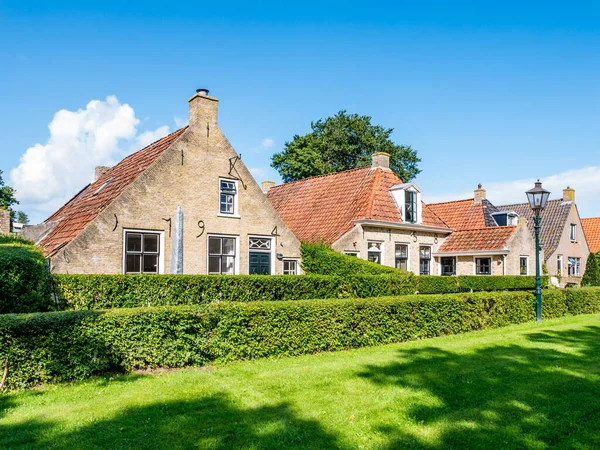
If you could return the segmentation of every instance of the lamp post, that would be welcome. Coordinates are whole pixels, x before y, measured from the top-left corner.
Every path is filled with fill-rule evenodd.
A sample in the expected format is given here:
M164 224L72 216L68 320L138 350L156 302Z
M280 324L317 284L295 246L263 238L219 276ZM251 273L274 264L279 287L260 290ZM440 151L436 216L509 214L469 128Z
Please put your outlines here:
M540 276L540 254L539 233L541 225L541 213L546 205L550 192L542 188L542 183L538 180L533 188L526 192L529 204L534 214L535 245L536 259L536 285L535 289L536 301L536 318L537 322L542 322L542 296Z

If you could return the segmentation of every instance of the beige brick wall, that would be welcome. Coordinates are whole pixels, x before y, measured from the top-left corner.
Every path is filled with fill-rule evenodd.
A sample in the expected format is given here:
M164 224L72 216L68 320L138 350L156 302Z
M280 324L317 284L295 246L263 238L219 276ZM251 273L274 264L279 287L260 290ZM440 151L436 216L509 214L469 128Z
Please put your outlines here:
M369 241L382 242L382 264L388 266L395 267L395 243L407 244L409 247L408 256L409 260L408 265L408 270L419 275L419 246L430 246L432 249L432 254L436 252L443 241L444 235L431 232L394 229L390 229L368 226L356 225L353 229L333 244L332 248L338 251L343 252L358 251L360 258L367 259L367 250ZM440 272L432 257L431 266L431 274L436 275Z
M219 178L230 178L230 158L235 158L237 154L216 124L216 100L196 97L191 99L190 115L190 128L78 236L51 261L52 271L59 273L123 273L123 241L125 229L138 229L160 231L165 236L162 254L164 273L169 273L171 264L172 239L169 234L168 218L174 225L177 206L183 207L183 272L190 274L207 274L207 237L211 234L223 234L237 236L239 249L239 274L248 274L248 237L254 234L273 238L272 272L281 274L283 262L275 258L275 253L282 253L285 258L300 258L300 243L283 223L242 161L238 161L235 166L246 187L238 180L238 198L239 218L219 217ZM198 227L198 221L204 221L204 232ZM272 231L276 228L280 236L272 236Z

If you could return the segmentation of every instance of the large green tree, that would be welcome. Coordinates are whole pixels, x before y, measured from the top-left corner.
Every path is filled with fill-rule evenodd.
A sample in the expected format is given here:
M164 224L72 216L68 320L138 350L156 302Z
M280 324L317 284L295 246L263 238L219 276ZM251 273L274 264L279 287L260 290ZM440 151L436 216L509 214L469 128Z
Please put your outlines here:
M10 209L12 205L19 203L15 196L16 191L12 187L5 185L2 176L3 172L0 169L0 208Z
M348 113L344 109L334 116L311 123L311 132L303 136L295 135L291 141L286 143L283 151L273 155L271 166L277 170L285 182L293 181L316 175L322 175L371 165L371 155L376 152L385 152L390 154L390 168L405 182L411 181L419 173L418 164L421 160L417 156L417 152L410 147L396 144L390 139L393 129L371 124L371 117Z
M597 259L595 254L590 253L587 260L586 266L586 270L583 276L582 281L582 286L600 286L600 270Z

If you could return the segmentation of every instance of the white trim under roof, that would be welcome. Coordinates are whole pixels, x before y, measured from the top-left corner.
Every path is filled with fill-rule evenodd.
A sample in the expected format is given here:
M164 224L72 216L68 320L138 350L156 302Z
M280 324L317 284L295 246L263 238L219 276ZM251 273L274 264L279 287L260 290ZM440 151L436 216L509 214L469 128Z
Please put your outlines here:
M389 188L390 191L397 190L406 190L410 188L411 188L420 193L421 193L421 189L413 182L409 182L409 183L398 184L393 186Z
M437 252L433 254L434 257L467 256L484 256L507 255L509 252L509 250L492 250L494 251L486 250L479 251L472 251L450 252Z
M403 223L395 222L381 221L369 219L360 219L353 222L358 225L363 225L386 228L396 229L400 229L429 232L451 234L454 230L447 228L424 225L419 224L409 223L401 222Z

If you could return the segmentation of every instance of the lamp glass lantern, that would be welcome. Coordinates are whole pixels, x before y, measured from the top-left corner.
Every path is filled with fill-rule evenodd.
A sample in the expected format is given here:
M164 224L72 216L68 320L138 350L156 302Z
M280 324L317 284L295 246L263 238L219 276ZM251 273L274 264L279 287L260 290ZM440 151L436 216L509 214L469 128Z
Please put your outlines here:
M538 180L535 184L534 188L530 189L526 193L530 207L538 215L545 207L550 194L551 193L542 187L542 183Z

